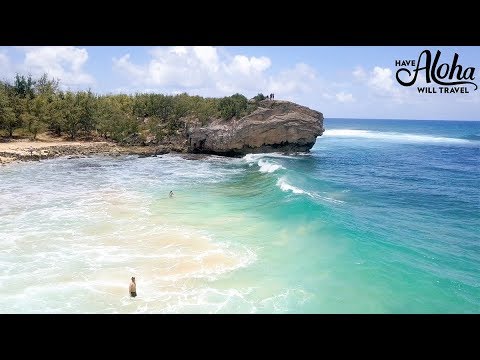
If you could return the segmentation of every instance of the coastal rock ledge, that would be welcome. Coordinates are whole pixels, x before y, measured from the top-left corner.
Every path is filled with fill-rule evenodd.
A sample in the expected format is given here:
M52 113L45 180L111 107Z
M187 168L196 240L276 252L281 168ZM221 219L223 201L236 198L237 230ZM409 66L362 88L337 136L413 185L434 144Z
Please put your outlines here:
M251 153L282 152L286 153L305 152L309 151L315 143L317 136L321 136L324 131L322 113L288 101L277 101L263 100L254 112L237 120L223 121L215 121L204 127L195 127L187 129L188 152L235 156Z

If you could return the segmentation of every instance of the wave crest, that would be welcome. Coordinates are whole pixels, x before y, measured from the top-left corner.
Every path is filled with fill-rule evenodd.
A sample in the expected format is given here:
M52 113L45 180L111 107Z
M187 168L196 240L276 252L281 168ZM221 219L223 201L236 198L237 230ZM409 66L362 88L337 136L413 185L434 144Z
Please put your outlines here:
M331 129L329 130L325 130L323 136L332 137L361 138L373 139L380 140L398 142L430 143L466 144L472 144L476 142L470 140L464 139L418 134L391 132L386 132L366 130L348 129Z
M282 191L286 192L290 191L294 194L304 194L308 196L313 199L323 201L330 202L328 203L340 204L344 203L344 201L332 198L332 197L327 196L323 196L315 192L309 192L294 186L288 183L285 179L286 178L280 177L282 178L279 178L276 184Z
M277 170L282 169L286 169L282 166L277 164L273 164L265 160L261 159L258 162L259 167L260 167L259 171L263 173L272 173Z
M253 166L256 162L259 167L259 171L263 173L272 173L280 169L284 169L286 168L281 165L270 162L263 158L270 156L270 154L246 154L243 159L250 165L248 166Z
M295 194L306 194L310 196L312 196L311 194L303 190L292 185L288 184L284 178L280 178L277 182L277 186L279 186L282 191L287 192L287 191L291 191Z

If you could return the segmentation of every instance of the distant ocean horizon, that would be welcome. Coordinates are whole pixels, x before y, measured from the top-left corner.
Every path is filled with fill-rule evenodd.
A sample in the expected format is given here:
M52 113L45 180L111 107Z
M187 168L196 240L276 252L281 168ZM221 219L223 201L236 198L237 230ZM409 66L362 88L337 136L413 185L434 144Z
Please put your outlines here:
M325 118L325 130L309 153L296 155L272 154L250 154L240 158L210 156L203 160L187 160L173 154L146 158L96 156L76 159L60 158L36 162L12 164L0 168L0 307L0 313L445 313L480 313L480 122L463 120L422 120ZM132 300L127 293L131 275L136 277L138 296Z
M380 118L359 118L337 117L327 117L326 120L339 120L360 121L414 121L429 121L436 122L440 121L455 122L480 122L480 118L479 120L445 119L441 120L437 119L421 119L399 118L384 118L386 119Z

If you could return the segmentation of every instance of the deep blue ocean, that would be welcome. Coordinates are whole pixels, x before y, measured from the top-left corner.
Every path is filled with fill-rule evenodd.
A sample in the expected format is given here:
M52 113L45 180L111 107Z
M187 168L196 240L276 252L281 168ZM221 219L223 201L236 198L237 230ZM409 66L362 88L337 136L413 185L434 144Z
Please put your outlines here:
M80 159L63 158L32 163L11 164L0 169L0 312L81 312L306 313L480 313L480 122L325 119L325 134L318 138L310 153L301 155L257 154L236 159L211 156L203 160L187 160L175 155L147 158L128 157L112 158L99 156ZM137 276L137 298L131 300L126 292L131 275ZM174 198L167 197L170 190L174 191Z

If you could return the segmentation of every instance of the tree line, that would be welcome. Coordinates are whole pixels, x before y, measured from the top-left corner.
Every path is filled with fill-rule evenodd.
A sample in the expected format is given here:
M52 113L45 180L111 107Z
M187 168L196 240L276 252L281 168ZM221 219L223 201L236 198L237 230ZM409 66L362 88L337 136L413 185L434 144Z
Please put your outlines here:
M71 140L82 136L97 135L120 142L133 134L142 134L147 132L155 136L159 141L163 136L174 134L181 130L191 118L204 125L214 119L224 119L239 118L248 114L257 108L258 102L264 95L256 96L254 102L248 102L246 97L238 93L228 97L218 98L206 98L198 96L191 96L185 93L177 95L168 95L148 93L138 93L133 95L121 94L95 94L91 90L79 91L69 91L61 90L58 79L50 79L46 73L38 78L17 74L13 81L0 81L0 130L7 136L11 137L16 133L35 139L39 133L47 131L56 136L68 135Z

